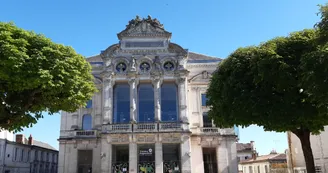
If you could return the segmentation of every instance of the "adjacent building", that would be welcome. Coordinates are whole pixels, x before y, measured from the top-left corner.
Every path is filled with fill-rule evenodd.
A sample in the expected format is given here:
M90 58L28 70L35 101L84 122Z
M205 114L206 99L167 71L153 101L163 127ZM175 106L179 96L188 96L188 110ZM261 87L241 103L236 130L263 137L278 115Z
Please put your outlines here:
M286 154L281 154L277 153L273 150L269 155L256 156L250 159L239 162L239 164L242 169L243 170L239 172L246 173L288 173L287 166Z
M254 158L258 155L257 154L255 147L255 142L253 141L248 142L250 143L237 143L237 154L238 166L238 170L239 172L243 172L243 168L242 167L239 163L240 162Z
M58 161L58 151L54 148L47 144L33 139L31 135L27 140L23 135L19 134L16 137L16 142L5 139L0 139L0 172L3 173L57 173Z
M325 126L323 131L318 135L311 135L310 138L311 146L313 154L313 155L317 173L328 173L328 126ZM290 168L291 172L300 173L305 173L306 169L304 157L300 141L298 137L292 133L291 132L287 132L289 150L288 148L288 167Z
M165 30L162 24L156 19L149 18L143 19L137 17L131 20L123 31L118 34L119 42L110 46L99 54L86 59L92 66L96 85L99 90L87 104L86 107L82 107L75 112L62 112L59 143L59 173L84 173L88 172L107 173L192 173L237 173L236 137L234 128L221 129L214 126L207 113L209 109L206 105L206 92L211 76L215 71L221 59L191 52L170 41L171 33Z

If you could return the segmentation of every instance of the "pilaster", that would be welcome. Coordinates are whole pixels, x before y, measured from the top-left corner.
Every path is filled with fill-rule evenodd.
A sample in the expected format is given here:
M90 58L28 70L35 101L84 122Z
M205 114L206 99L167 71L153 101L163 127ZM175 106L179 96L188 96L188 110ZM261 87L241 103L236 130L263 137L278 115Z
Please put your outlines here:
M154 77L153 76L153 80L152 82L154 89L154 97L155 113L155 121L160 122L161 120L161 103L160 105L161 97L161 87L162 81L160 77L158 76Z
M101 173L106 173L110 172L111 168L112 159L111 161L112 153L112 144L108 143L108 140L106 138L102 138L101 141L101 152L100 156L101 160Z
M113 78L113 74L109 73L111 72L107 72L103 74L103 108L104 112L103 119L103 124L111 124L112 122L112 118L113 110L112 112L113 94L113 87L115 83L115 78Z
M228 169L229 165L228 166L229 155L227 145L227 141L225 140L221 142L217 149L217 156L218 172L221 173L229 173L229 167Z
M130 142L129 145L129 173L136 173L138 172L137 163L138 158L136 157L138 156L137 149L137 144L134 142Z
M179 117L181 121L185 124L188 124L189 122L187 115L187 104L186 100L187 96L186 95L186 77L178 77L176 80L176 82L178 86L179 105ZM185 129L183 130L188 130L189 125L182 127Z
M137 101L137 90L138 80L135 78L131 78L129 79L130 91L130 121L133 123L135 123L137 118L136 115L137 117L137 107L136 109Z
M163 172L163 152L162 143L158 141L155 144L155 165L156 169L155 167L155 172Z
M183 137L182 135L182 140L180 149L181 153L181 168L182 172L180 173L191 173L191 147L190 136L186 135L184 135Z

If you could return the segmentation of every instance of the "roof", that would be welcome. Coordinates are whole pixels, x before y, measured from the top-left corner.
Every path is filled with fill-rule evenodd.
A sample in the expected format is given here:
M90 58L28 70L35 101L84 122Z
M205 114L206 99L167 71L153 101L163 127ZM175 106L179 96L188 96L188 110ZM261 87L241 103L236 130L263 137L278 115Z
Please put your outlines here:
M241 161L240 164L245 164L257 162L275 161L286 161L286 154L268 154L270 155L265 155L256 157L256 159L252 158L247 160Z
M215 57L201 54L192 52L189 52L188 57L188 63L208 63L215 62L219 62L223 59ZM103 61L100 55L95 55L93 56L87 57L86 60L92 64L103 64Z
M251 143L237 143L236 148L237 148L237 152L248 151L252 151L253 150L252 145Z
M46 143L39 141L33 139L33 146L37 146L43 148L53 150L58 150L56 149L50 145Z

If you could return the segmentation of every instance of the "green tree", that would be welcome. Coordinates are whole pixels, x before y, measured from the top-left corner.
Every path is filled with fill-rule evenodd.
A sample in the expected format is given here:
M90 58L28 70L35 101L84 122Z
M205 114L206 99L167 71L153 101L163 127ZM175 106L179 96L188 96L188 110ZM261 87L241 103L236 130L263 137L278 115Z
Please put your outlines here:
M306 163L307 173L315 173L315 168L312 151L310 143L310 133L317 134L321 132L328 123L328 45L325 37L326 17L327 6L321 6L322 21L317 24L315 29L310 29L292 33L288 36L275 38L259 45L238 49L227 58L220 63L218 69L213 75L207 94L208 100L208 104L211 108L209 115L218 127L231 127L236 124L245 127L254 124L261 126L268 131L273 131L282 132L291 131L300 139Z
M42 112L45 111L51 114L58 112L61 110L72 112L79 108L81 105L85 105L86 101L91 98L96 89L93 82L93 77L91 74L91 67L82 56L76 53L73 48L54 43L49 39L42 35L38 34L18 28L14 24L0 22L0 128L12 131L20 131L25 127L30 127L37 122L38 118L42 118Z

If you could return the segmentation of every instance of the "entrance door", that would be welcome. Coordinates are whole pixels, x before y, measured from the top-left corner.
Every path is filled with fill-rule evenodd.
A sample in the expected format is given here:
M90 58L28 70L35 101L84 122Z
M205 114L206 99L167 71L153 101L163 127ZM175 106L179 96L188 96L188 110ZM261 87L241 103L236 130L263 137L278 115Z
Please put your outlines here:
M203 155L204 169L204 173L217 173L217 162L216 149L214 148L203 148Z
M138 173L155 173L155 154L154 145L139 145L138 148Z
M129 167L129 146L127 145L113 145L112 148L112 172L115 173L128 173Z
M92 173L92 159L93 151L91 150L78 150L78 173Z

